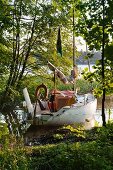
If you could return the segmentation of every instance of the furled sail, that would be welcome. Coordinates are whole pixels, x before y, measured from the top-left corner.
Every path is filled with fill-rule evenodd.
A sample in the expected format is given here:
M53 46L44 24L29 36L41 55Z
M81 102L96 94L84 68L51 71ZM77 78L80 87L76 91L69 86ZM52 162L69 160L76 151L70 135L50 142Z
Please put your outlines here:
M51 71L54 71L56 76L65 84L68 84L69 82L64 74L57 68L52 64L49 62L48 61L48 65Z
M48 61L48 65L51 71L54 71L55 75L65 84L71 84L69 83L74 84L75 77L76 79L78 75L78 71L76 65L73 69L72 71L71 69L71 74L69 78L67 80L67 77L57 68L51 63Z

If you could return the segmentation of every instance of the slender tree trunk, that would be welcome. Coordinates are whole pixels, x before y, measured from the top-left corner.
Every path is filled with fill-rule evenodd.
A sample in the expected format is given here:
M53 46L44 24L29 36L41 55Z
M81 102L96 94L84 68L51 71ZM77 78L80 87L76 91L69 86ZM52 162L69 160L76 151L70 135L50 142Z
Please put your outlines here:
M30 40L29 38L29 43L27 52L25 57L25 61L24 59L22 70L19 76L19 79L17 80L21 80L26 66L28 58L30 54L31 49L33 45L33 37L35 29L35 21L36 17L35 15L33 22L32 30Z
M86 55L88 58L87 60L88 62L89 73L91 71L90 66L90 59L87 55L88 55L88 47L86 42Z
M102 47L102 75L103 89L102 103L102 114L103 126L106 126L105 110L105 86L104 81L105 77L104 72L104 53L105 39L105 30L104 17L105 13L104 12L104 7L105 9L104 4L104 0L102 0L103 6L103 29L102 27L103 33Z

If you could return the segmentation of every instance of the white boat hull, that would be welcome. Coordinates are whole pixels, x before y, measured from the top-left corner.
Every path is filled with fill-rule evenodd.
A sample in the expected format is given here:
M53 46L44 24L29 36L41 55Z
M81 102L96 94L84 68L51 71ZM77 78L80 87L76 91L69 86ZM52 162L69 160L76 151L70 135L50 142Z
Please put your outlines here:
M37 125L50 125L54 126L67 125L72 125L72 124L76 126L81 125L82 125L86 128L84 129L89 129L93 127L94 127L95 123L94 114L96 113L97 103L97 99L93 99L93 100L87 103L77 103L73 106L72 107L68 106L66 106L62 108L58 111L53 113L53 114L50 112L45 110L45 111L40 112L40 114L36 114L36 118L35 116L34 120L28 120L29 123Z

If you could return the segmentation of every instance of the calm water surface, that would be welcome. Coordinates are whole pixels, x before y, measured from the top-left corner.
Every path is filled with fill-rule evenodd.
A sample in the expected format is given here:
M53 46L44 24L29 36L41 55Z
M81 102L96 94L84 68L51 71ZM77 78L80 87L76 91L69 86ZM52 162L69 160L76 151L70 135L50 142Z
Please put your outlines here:
M107 123L109 119L113 120L113 96L112 98L108 100L108 98L105 102L105 111L106 121ZM95 119L97 123L101 126L102 124L102 115L101 117L102 113L102 108L101 110L102 106L101 107L102 103L101 105L102 101L99 99L98 98L97 107L97 111L95 115ZM78 65L79 73L80 73L86 68L88 68L88 65ZM93 71L93 66L95 65L91 64L90 67L91 71Z
M110 100L106 100L105 103L105 110L106 122L108 122L108 120L112 120L113 122L113 99L108 99ZM98 99L97 106L97 111L95 115L95 119L97 123L101 126L102 124L102 103L101 99Z

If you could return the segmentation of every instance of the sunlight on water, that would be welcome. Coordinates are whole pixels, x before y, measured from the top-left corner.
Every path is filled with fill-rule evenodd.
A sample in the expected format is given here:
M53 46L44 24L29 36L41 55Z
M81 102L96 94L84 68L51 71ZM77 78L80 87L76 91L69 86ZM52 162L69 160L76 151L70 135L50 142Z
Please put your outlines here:
M85 65L81 64L78 64L78 68L80 72L86 68L88 68L88 65L84 64ZM94 64L90 64L90 68L92 72L93 70L93 68Z
M113 108L109 108L111 109L105 109L105 113L106 123L109 121L113 121ZM100 109L99 108L94 116L97 124L100 126L102 125L102 110Z

